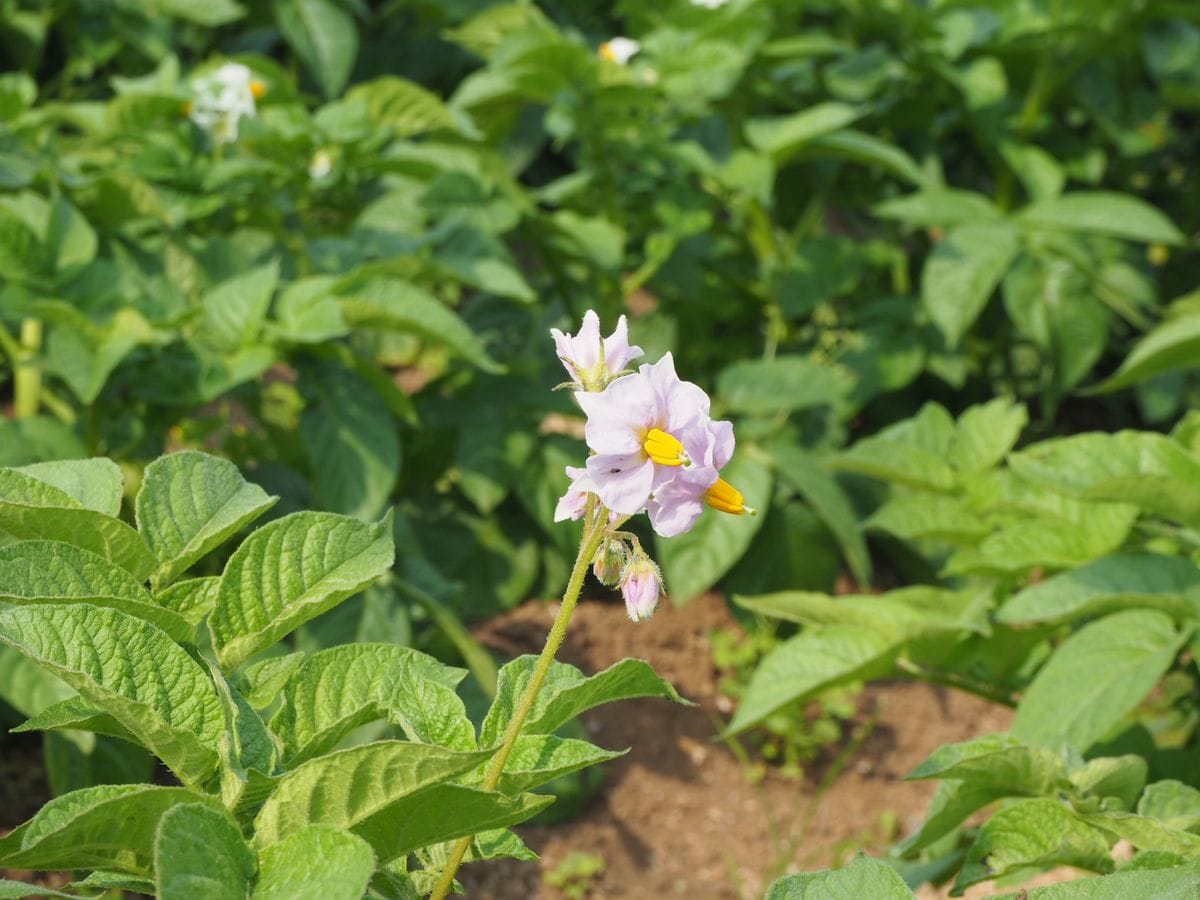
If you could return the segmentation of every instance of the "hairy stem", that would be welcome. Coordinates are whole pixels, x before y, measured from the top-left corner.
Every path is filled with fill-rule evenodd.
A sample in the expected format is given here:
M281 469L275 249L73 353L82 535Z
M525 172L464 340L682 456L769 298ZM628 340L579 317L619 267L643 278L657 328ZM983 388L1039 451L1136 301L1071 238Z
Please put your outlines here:
M607 530L608 510L601 507L590 510L579 552L562 599L562 603L528 683L508 724L499 748L490 763L480 787L484 790L494 790L499 782L505 766L565 635L582 587L588 568ZM466 835L456 843L429 900L443 900L452 887L455 875L473 839L473 835Z

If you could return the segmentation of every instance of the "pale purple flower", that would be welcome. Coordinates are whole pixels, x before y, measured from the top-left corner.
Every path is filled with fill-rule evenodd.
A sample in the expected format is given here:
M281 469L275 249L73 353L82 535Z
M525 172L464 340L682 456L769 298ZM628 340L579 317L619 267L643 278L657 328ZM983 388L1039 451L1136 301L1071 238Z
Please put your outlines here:
M679 379L669 352L657 364L641 366L638 372L614 381L601 393L578 393L576 397L588 418L585 430L586 441L595 454L587 460L587 471L604 506L620 514L631 515L646 507L653 496L675 478L686 476L677 493L684 495L701 494L718 479L717 468L728 460L733 448L732 426L715 422L709 417L710 398L696 385ZM666 512L660 508L652 522ZM675 533L673 524L666 527Z
M577 520L583 516L586 510L589 495L596 493L596 486L584 468L566 466L566 472L571 481L566 493L558 500L553 521Z
M622 576L621 590L629 616L634 623L648 618L655 612L661 588L661 576L657 567L650 559L643 554L636 557L630 562Z
M688 429L683 443L693 465L679 468L673 476L655 490L647 503L647 511L654 531L664 537L672 537L690 530L703 511L710 490L720 481L719 472L731 459L735 444L731 422L708 420L707 427Z
M626 316L620 316L613 334L607 338L601 338L599 318L593 310L587 310L577 336L565 334L558 329L551 329L551 334L555 342L557 354L572 379L587 391L598 391L624 370L630 361L642 355L641 347L629 345Z

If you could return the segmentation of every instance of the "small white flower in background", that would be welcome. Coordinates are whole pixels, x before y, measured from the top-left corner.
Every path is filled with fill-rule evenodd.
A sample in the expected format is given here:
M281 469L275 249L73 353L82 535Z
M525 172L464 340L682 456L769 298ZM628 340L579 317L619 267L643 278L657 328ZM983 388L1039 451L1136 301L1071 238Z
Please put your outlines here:
M627 64L632 57L641 51L641 42L625 37L615 37L600 45L598 52L601 58L623 65Z
M251 69L239 63L226 63L215 70L192 80L193 98L186 107L189 119L212 136L213 140L219 143L231 142L237 139L239 122L244 117L253 117L257 114L255 101L266 92L265 84L254 78Z
M690 0L692 5L709 9L717 9L727 4L730 0Z
M309 175L312 180L321 180L327 177L331 172L333 168L333 160L331 154L326 150L322 148L317 150L313 155L308 170Z

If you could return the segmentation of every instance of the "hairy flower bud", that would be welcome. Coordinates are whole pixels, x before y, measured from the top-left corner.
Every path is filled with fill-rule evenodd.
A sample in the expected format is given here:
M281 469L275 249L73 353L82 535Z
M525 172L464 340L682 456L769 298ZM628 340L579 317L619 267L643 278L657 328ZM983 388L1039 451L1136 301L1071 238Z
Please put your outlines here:
M631 620L636 622L649 618L655 612L661 589L661 577L658 567L643 553L639 553L626 567L621 577L620 587Z
M628 556L628 551L623 542L614 540L605 540L593 561L593 574L604 586L613 587L617 585L619 581Z

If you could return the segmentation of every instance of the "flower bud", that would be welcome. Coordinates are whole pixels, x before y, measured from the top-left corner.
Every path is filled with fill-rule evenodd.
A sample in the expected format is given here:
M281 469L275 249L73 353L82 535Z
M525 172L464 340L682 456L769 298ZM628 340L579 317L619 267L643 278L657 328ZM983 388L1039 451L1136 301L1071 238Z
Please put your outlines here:
M602 545L593 562L593 574L604 586L613 587L617 585L626 562L628 552L622 542L608 540Z
M620 587L631 620L637 622L648 618L655 612L661 588L661 576L657 566L645 554L638 554L626 567L621 577Z

